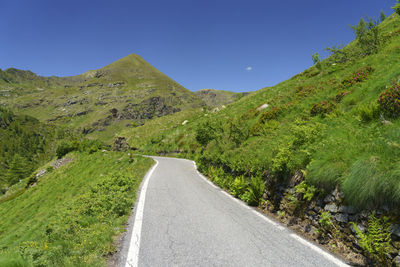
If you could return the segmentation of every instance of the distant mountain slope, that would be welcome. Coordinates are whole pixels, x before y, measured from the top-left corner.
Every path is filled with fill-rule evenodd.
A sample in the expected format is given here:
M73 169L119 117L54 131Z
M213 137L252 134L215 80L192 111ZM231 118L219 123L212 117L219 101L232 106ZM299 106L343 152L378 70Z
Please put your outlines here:
M237 93L228 91L211 89L202 89L195 92L196 95L203 100L206 105L210 107L215 107L232 103L237 100L245 94L248 94L246 93Z
M89 71L80 75L68 77L41 77L29 71L24 71L11 68L0 72L0 104L16 110L22 113L32 115L42 121L54 121L69 125L86 134L90 134L100 138L107 139L113 136L115 132L129 126L142 124L147 120L190 108L200 107L203 103L194 93L186 89L156 69L139 56L132 54L106 66L98 70Z

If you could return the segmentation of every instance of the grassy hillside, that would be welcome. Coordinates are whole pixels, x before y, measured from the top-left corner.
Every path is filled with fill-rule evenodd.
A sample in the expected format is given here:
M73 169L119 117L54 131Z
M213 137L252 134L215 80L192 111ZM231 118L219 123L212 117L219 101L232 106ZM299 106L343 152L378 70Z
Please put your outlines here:
M160 72L140 57L132 54L98 70L89 71L80 75L69 77L41 77L29 71L23 71L15 69L0 70L0 105L6 106L24 114L28 114L37 118L41 121L52 121L62 124L67 124L83 133L107 140L111 140L116 131L124 128L142 124L147 120L190 108L200 107L203 103L196 95L175 82Z
M131 157L126 153L100 151L91 154L75 152L66 156L73 161L44 175L32 186L27 185L28 179L23 180L17 184L5 195L0 198L0 266L105 266L105 256L114 251L113 244L113 239L117 233L124 231L124 227L134 201L136 192L144 174L152 164L152 159L137 157Z
M362 46L360 41L356 40L344 48L335 50L332 56L288 80L270 88L265 88L243 98L216 113L205 112L197 119L186 125L179 125L171 129L160 129L157 135L153 125L148 124L131 130L131 136L151 128L152 136L158 136L147 139L142 148L150 152L178 151L196 159L204 172L218 172L222 178L217 181L222 187L235 191L242 180L234 180L241 175L253 178L244 181L244 187L257 187L257 179L262 178L267 186L287 183L295 173L303 173L307 184L316 186L321 190L329 191L338 186L344 193L347 203L360 208L380 206L384 204L394 207L400 205L400 123L398 111L400 97L394 85L400 78L400 15L394 14L378 25L379 41L368 47Z
M203 100L206 105L210 107L216 107L224 105L230 104L239 99L246 93L236 93L222 90L208 89L202 89L195 92L195 93L199 98Z

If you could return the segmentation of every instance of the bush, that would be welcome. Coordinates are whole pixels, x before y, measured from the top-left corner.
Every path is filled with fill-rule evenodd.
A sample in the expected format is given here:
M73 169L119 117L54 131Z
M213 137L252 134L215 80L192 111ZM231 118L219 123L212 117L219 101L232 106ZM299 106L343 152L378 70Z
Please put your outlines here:
M397 4L396 5L391 8L394 9L397 14L400 15L400 0L397 0Z
M366 66L361 68L356 71L350 76L342 81L342 85L345 89L346 88L350 87L358 83L360 83L366 80L373 71L374 71L372 67L368 66Z
M387 89L380 95L378 100L377 101L380 111L387 116L394 118L398 117L400 114L400 83L394 83L391 87Z
M373 54L378 52L381 43L380 38L378 25L378 21L368 17L366 22L362 17L358 24L354 26L350 26L353 30L355 32L357 43L361 50L364 55L368 55Z
M335 102L338 103L339 103L343 100L344 96L345 96L351 93L351 91L345 91L338 93L335 97Z
M353 226L357 233L359 237L360 245L370 257L379 263L384 265L389 263L386 256L390 251L391 234L389 230L390 225L388 222L386 216L382 219L377 218L374 213L370 217L368 224L368 232L364 233L358 229L357 225L353 222Z
M302 194L302 199L307 201L311 201L313 198L317 190L314 186L306 184L305 180L304 182L303 180L300 184L295 187L296 193L298 194Z
M240 177L236 177L230 187L230 192L236 197L241 198L246 191L248 184L244 176L238 176Z
M60 159L67 154L75 150L76 150L76 148L71 142L63 141L57 146L56 151L56 155L58 159Z
M208 121L207 122L202 124L198 127L196 131L195 136L196 141L202 145L202 146L206 146L209 142L215 138L215 130Z
M249 205L254 206L258 206L261 202L262 198L265 188L265 184L261 176L255 176L257 177L252 177L252 178L246 192L242 195L241 199L247 203Z
M319 103L314 104L311 109L310 111L310 115L313 116L321 115L323 116L326 114L332 112L335 107L336 106L332 103L326 100L324 100Z

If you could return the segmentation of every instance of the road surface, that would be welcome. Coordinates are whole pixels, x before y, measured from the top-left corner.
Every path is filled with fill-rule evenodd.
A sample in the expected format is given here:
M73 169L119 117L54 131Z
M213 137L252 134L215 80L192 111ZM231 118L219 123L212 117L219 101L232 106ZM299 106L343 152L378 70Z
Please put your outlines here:
M301 238L288 229L235 199L219 188L213 185L197 172L194 162L189 160L159 157L151 157L157 162L143 180L138 199L135 204L134 213L120 253L120 266L299 266L346 266L346 264L317 246Z

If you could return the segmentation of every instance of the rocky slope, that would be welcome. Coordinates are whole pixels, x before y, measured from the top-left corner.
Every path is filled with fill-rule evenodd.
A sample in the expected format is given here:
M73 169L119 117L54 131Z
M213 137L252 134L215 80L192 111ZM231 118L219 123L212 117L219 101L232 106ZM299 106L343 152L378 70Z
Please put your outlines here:
M68 77L41 77L30 71L25 71L11 68L0 72L0 104L24 114L32 115L43 121L53 121L69 125L83 133L106 139L112 137L117 129L120 130L124 128L143 124L147 120L192 108L199 107L204 104L195 94L183 87L156 69L139 56L132 54L98 70L89 71L80 75Z
M249 94L247 93L238 93L220 90L210 89L202 89L195 92L196 95L203 100L206 105L210 107L216 107L229 104L239 99L244 95Z

